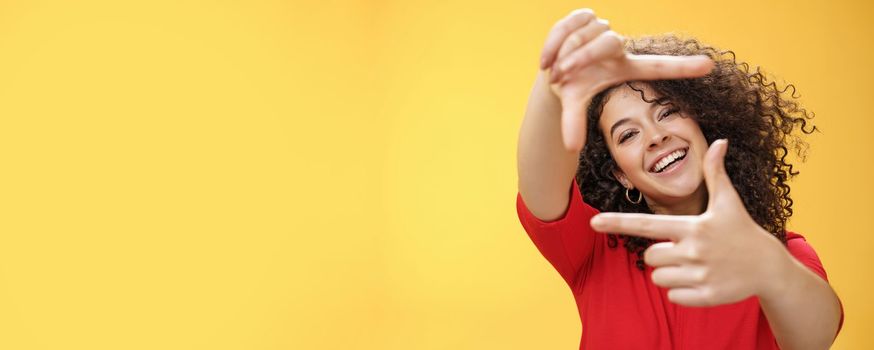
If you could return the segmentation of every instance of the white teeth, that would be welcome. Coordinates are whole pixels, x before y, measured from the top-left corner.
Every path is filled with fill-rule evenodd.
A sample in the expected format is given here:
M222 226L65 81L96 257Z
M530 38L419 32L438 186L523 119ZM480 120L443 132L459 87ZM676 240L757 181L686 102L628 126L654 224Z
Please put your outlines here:
M652 170L655 172L660 172L665 167L672 162L678 158L686 154L686 149L680 149L669 154L656 163Z

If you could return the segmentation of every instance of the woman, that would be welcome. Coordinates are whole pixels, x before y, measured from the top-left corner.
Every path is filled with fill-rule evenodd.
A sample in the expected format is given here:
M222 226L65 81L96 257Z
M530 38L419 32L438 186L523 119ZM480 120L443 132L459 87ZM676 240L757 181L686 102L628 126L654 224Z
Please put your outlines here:
M803 150L804 143L791 134L796 129L811 133L806 121L812 117L792 97L745 64L736 62L731 52L722 52L689 39L660 36L625 41L589 9L574 11L554 25L542 51L541 66L521 129L518 154L519 188L517 207L521 222L536 246L573 290L583 325L580 349L785 349L828 349L842 326L843 310L815 253L800 234L785 231L786 221L792 212L787 181L795 173L785 159L789 149Z

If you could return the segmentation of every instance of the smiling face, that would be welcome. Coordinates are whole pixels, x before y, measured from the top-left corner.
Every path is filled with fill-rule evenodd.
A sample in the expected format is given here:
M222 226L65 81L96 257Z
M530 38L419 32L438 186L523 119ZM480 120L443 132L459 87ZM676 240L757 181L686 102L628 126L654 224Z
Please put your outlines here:
M647 204L655 213L680 214L699 214L705 209L706 193L702 169L703 159L708 147L706 140L697 122L670 104L662 105L643 101L640 93L624 84L612 91L604 106L599 122L607 146L619 169L613 175L627 188L636 188L643 194ZM644 84L638 84L634 86L645 91L647 100L654 100L654 92Z

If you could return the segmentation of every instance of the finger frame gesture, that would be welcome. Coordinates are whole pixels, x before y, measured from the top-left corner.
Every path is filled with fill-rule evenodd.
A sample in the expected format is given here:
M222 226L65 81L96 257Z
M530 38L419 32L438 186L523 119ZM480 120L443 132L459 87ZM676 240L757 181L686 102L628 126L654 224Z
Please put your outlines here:
M669 289L668 297L672 302L689 306L712 306L740 301L751 296L779 293L777 279L788 254L779 240L756 223L746 210L725 169L724 160L728 145L727 140L716 140L709 148L705 156L704 167L704 177L708 193L707 209L701 215L669 215L614 213L601 213L592 218L591 225L596 231L615 233L649 238L657 241L644 252L644 262L654 268L651 277L654 284Z

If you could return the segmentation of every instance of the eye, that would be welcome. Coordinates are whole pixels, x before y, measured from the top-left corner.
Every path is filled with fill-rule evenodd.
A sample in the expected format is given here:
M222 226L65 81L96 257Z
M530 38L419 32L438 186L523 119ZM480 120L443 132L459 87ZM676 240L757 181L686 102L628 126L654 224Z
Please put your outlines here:
M624 132L619 136L619 140L618 143L621 144L625 141L633 136L638 132L634 130L629 130Z
M679 112L679 108L675 107L670 107L667 109L658 117L658 121L660 121L664 119L677 112Z

